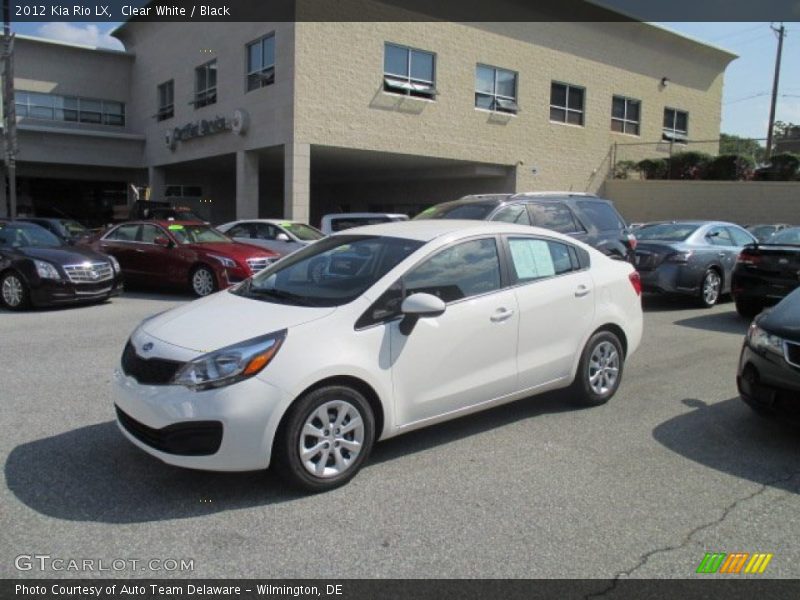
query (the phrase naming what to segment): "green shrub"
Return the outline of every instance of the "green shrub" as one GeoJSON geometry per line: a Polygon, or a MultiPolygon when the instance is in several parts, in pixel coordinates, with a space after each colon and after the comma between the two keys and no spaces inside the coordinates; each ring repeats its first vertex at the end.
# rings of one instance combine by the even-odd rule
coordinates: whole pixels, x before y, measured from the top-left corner
{"type": "Polygon", "coordinates": [[[673,154],[669,160],[669,179],[693,179],[691,180],[703,179],[707,168],[713,159],[712,156],[706,153],[693,151],[686,151],[673,154]]]}
{"type": "Polygon", "coordinates": [[[800,180],[800,157],[796,154],[787,152],[774,155],[769,159],[769,166],[760,168],[756,173],[756,179],[770,181],[787,181],[800,180]]]}
{"type": "Polygon", "coordinates": [[[723,154],[713,158],[705,167],[704,179],[709,180],[747,180],[752,178],[755,164],[752,158],[748,156],[737,154],[723,154]]]}
{"type": "Polygon", "coordinates": [[[614,179],[629,179],[632,172],[637,171],[637,165],[635,161],[629,160],[621,160],[623,161],[618,161],[614,169],[613,176],[614,179]]]}
{"type": "Polygon", "coordinates": [[[643,175],[645,179],[665,179],[668,171],[668,163],[666,158],[659,158],[657,159],[645,159],[638,162],[635,168],[643,175]]]}

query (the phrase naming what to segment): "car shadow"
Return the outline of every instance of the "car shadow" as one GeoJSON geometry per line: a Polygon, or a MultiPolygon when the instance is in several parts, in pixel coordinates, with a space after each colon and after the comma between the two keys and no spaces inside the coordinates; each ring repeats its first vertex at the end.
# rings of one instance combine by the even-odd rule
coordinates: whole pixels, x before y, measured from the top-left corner
{"type": "Polygon", "coordinates": [[[198,298],[188,290],[185,291],[173,288],[166,289],[158,287],[154,285],[148,286],[144,284],[140,284],[130,285],[126,284],[123,294],[126,298],[154,300],[192,300],[198,298]]]}
{"type": "MultiPolygon", "coordinates": [[[[117,523],[136,523],[195,517],[230,510],[275,504],[304,498],[306,494],[293,490],[271,472],[222,473],[190,470],[166,465],[131,445],[122,435],[113,420],[81,428],[19,445],[12,450],[6,461],[4,471],[7,486],[17,499],[36,512],[63,520],[117,523]]],[[[370,468],[392,460],[538,415],[575,409],[564,401],[562,394],[553,393],[540,396],[531,401],[523,400],[378,443],[364,468],[370,468]]],[[[347,494],[346,486],[329,494],[347,494]]]]}
{"type": "Polygon", "coordinates": [[[722,313],[710,313],[708,314],[675,321],[674,324],[680,326],[708,331],[734,334],[743,336],[747,332],[750,322],[739,316],[734,310],[722,313]]]}
{"type": "MultiPolygon", "coordinates": [[[[701,309],[698,299],[687,295],[670,295],[651,293],[644,293],[642,296],[642,307],[645,312],[664,312],[678,310],[701,309]]],[[[732,302],[730,295],[725,294],[719,300],[719,304],[723,305],[732,302]]]]}
{"type": "Polygon", "coordinates": [[[652,433],[654,439],[667,448],[689,460],[736,477],[785,490],[796,494],[800,493],[800,467],[797,462],[799,423],[767,418],[756,415],[738,396],[728,400],[711,404],[695,399],[685,399],[681,402],[693,410],[672,418],[657,426],[652,433]]]}

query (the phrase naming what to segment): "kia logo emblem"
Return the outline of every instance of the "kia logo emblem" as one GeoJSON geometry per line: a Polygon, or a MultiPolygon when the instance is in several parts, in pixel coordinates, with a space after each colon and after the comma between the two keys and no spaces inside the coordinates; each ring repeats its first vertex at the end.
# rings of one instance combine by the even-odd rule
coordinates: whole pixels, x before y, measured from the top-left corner
{"type": "Polygon", "coordinates": [[[153,349],[154,344],[151,342],[146,342],[142,347],[142,351],[144,352],[148,352],[153,349]]]}

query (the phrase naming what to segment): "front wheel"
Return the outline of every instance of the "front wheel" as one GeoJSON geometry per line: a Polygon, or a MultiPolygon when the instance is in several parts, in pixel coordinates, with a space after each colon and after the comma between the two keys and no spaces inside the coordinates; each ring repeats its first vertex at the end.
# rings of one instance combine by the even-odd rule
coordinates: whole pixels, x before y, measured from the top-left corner
{"type": "Polygon", "coordinates": [[[624,356],[621,343],[616,335],[608,331],[600,331],[591,337],[584,348],[575,378],[569,390],[570,398],[574,403],[583,406],[597,406],[606,403],[616,392],[620,384],[623,372],[624,356]]]}
{"type": "Polygon", "coordinates": [[[714,306],[719,300],[722,287],[722,280],[720,274],[714,269],[708,269],[705,273],[701,284],[700,291],[699,302],[702,307],[709,308],[714,306]]]}
{"type": "Polygon", "coordinates": [[[213,271],[209,268],[205,266],[199,266],[192,271],[191,282],[192,291],[199,297],[207,296],[217,290],[217,283],[213,271]]]}
{"type": "Polygon", "coordinates": [[[15,272],[7,272],[0,280],[0,300],[3,306],[11,310],[21,310],[30,305],[30,296],[28,288],[21,276],[15,272]]]}
{"type": "Polygon", "coordinates": [[[358,472],[371,451],[375,434],[375,424],[373,412],[366,398],[356,390],[343,386],[328,386],[313,391],[300,398],[288,413],[276,439],[274,455],[274,464],[278,473],[290,484],[310,492],[322,492],[344,485],[358,472]]]}

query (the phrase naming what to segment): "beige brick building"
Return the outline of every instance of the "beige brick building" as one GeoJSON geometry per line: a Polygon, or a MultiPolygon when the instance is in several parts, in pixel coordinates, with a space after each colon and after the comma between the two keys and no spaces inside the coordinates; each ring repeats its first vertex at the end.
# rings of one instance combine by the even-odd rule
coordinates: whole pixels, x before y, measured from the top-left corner
{"type": "MultiPolygon", "coordinates": [[[[339,210],[375,210],[414,213],[428,205],[474,193],[555,189],[597,191],[610,171],[614,143],[719,138],[723,73],[734,55],[645,23],[478,23],[380,22],[214,23],[126,23],[114,33],[125,44],[126,52],[85,49],[31,39],[18,39],[16,81],[20,139],[20,204],[38,208],[55,203],[39,196],[62,188],[73,213],[84,195],[111,193],[111,202],[124,206],[134,186],[150,186],[152,198],[177,198],[219,223],[236,217],[279,216],[317,222],[322,214],[339,210]]],[[[631,151],[638,157],[652,152],[652,145],[631,151]]]]}

